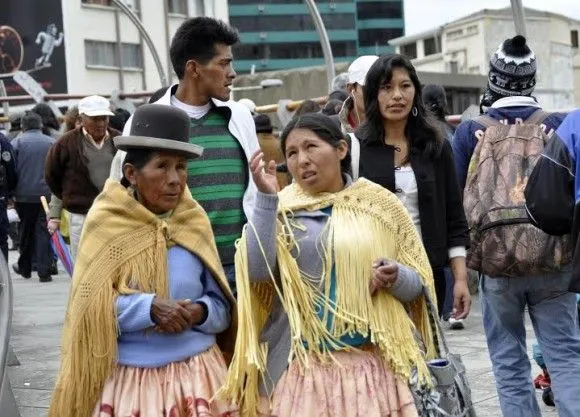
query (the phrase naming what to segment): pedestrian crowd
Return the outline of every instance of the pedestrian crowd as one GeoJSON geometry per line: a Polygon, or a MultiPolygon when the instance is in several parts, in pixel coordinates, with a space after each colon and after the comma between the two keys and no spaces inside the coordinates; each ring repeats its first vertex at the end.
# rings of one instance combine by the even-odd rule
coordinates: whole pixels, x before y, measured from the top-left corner
{"type": "Polygon", "coordinates": [[[504,40],[490,58],[490,71],[478,114],[454,126],[448,123],[447,92],[439,85],[423,85],[411,61],[403,55],[360,56],[337,78],[324,106],[307,99],[278,134],[267,115],[257,113],[253,101],[229,99],[235,77],[232,48],[240,39],[235,29],[217,19],[202,17],[185,20],[172,39],[169,57],[179,83],[159,90],[131,115],[100,96],[87,96],[68,112],[62,125],[45,103],[12,118],[9,136],[0,135],[0,249],[8,260],[8,235],[19,256],[13,272],[29,280],[35,270],[41,283],[58,273],[54,236],[64,237],[75,265],[62,338],[61,366],[48,416],[179,416],[475,416],[468,382],[460,356],[451,354],[442,328],[461,330],[471,310],[473,283],[478,280],[486,339],[503,416],[541,417],[534,390],[543,389],[545,403],[555,405],[561,417],[580,417],[580,334],[577,297],[580,292],[579,206],[580,110],[567,114],[545,112],[534,96],[538,58],[522,35],[504,40]],[[525,313],[531,318],[537,340],[533,356],[543,372],[533,380],[526,344],[525,313]]]}

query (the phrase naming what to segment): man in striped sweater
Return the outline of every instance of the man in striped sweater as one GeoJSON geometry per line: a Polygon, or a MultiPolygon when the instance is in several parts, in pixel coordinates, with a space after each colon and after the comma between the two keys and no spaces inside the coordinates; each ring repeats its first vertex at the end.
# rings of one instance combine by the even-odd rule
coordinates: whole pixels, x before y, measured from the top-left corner
{"type": "MultiPolygon", "coordinates": [[[[248,170],[248,160],[259,147],[253,119],[248,109],[230,99],[231,86],[236,75],[232,65],[233,61],[231,46],[240,41],[237,32],[225,23],[209,17],[197,17],[185,21],[177,31],[172,41],[170,52],[173,67],[180,84],[172,85],[156,103],[178,107],[187,113],[191,120],[191,142],[205,148],[202,157],[188,164],[188,185],[193,196],[207,212],[211,222],[219,254],[227,277],[235,294],[234,243],[241,236],[242,228],[253,209],[256,189],[248,170]]],[[[111,176],[118,179],[122,178],[122,166],[125,155],[119,150],[112,167],[111,176]]],[[[132,117],[125,126],[124,134],[129,134],[132,122],[132,117]]]]}

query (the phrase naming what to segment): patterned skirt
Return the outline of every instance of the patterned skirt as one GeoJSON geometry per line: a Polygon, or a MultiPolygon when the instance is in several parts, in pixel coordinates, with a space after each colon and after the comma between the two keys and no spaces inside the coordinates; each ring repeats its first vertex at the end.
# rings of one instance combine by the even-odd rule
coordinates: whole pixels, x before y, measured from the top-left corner
{"type": "Polygon", "coordinates": [[[308,368],[301,371],[299,364],[294,361],[278,382],[269,403],[266,399],[262,399],[261,415],[271,417],[315,416],[320,417],[419,417],[411,391],[406,382],[399,380],[384,364],[377,352],[373,348],[361,351],[341,352],[332,353],[337,362],[331,360],[324,363],[313,359],[308,368]]]}
{"type": "Polygon", "coordinates": [[[221,351],[215,345],[207,351],[181,362],[175,362],[161,368],[138,368],[119,365],[104,386],[101,398],[96,406],[92,417],[211,417],[240,416],[237,406],[218,401],[209,402],[225,380],[227,370],[221,351]]]}

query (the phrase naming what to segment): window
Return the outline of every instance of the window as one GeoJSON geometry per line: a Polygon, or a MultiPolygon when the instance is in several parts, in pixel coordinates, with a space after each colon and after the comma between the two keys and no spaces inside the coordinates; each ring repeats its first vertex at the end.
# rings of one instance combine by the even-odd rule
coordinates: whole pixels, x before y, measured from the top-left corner
{"type": "Polygon", "coordinates": [[[406,57],[410,59],[414,59],[417,58],[417,46],[415,42],[413,42],[413,43],[400,46],[400,50],[401,54],[406,56],[406,57]]]}
{"type": "MultiPolygon", "coordinates": [[[[105,6],[114,6],[114,5],[111,0],[81,0],[81,3],[86,4],[98,5],[105,6]]],[[[122,2],[134,11],[136,10],[136,0],[123,0],[122,2]]]]}
{"type": "Polygon", "coordinates": [[[167,0],[168,8],[168,12],[174,14],[188,15],[187,4],[187,0],[167,0]]]}
{"type": "Polygon", "coordinates": [[[572,30],[571,33],[571,44],[572,48],[579,48],[579,31],[577,30],[572,30]]]}
{"type": "Polygon", "coordinates": [[[424,52],[425,56],[432,55],[437,53],[440,52],[435,38],[434,37],[432,38],[428,38],[423,40],[424,48],[424,52]]]}
{"type": "MultiPolygon", "coordinates": [[[[233,49],[235,59],[246,60],[279,59],[299,59],[322,58],[323,54],[321,46],[319,42],[304,42],[299,44],[288,42],[290,43],[262,44],[241,44],[235,45],[233,49]]],[[[331,43],[334,57],[353,57],[357,55],[356,41],[337,41],[331,43]]]]}
{"type": "Polygon", "coordinates": [[[456,38],[462,36],[464,32],[463,33],[463,29],[456,29],[458,30],[454,30],[447,33],[447,38],[456,38]]]}
{"type": "Polygon", "coordinates": [[[453,74],[457,74],[459,71],[459,66],[457,61],[450,61],[449,64],[450,71],[449,72],[453,74]]]}
{"type": "Polygon", "coordinates": [[[386,29],[363,29],[359,30],[359,44],[363,47],[370,46],[383,45],[387,45],[388,41],[399,37],[403,36],[403,28],[388,28],[386,29]]]}
{"type": "Polygon", "coordinates": [[[137,44],[121,43],[121,57],[124,68],[143,68],[142,58],[141,53],[141,45],[137,44]]]}
{"type": "Polygon", "coordinates": [[[111,0],[81,0],[82,3],[86,4],[90,4],[107,6],[111,6],[111,0]]]}
{"type": "MultiPolygon", "coordinates": [[[[116,68],[120,67],[118,56],[118,44],[113,42],[108,42],[85,40],[85,57],[86,65],[93,66],[97,66],[112,67],[116,68]]],[[[143,68],[142,59],[141,46],[137,44],[121,43],[121,59],[124,68],[143,68]]]]}
{"type": "MultiPolygon", "coordinates": [[[[241,32],[297,31],[312,31],[316,30],[314,24],[310,15],[285,16],[283,15],[269,15],[260,17],[250,16],[230,16],[230,24],[235,27],[241,32]]],[[[337,13],[335,14],[326,14],[322,15],[326,30],[347,29],[355,29],[355,21],[354,14],[344,13],[337,13]]]]}
{"type": "Polygon", "coordinates": [[[384,19],[388,18],[393,19],[399,19],[403,17],[403,5],[402,1],[392,1],[370,2],[365,2],[361,1],[357,3],[357,15],[360,20],[377,19],[384,19]]]}

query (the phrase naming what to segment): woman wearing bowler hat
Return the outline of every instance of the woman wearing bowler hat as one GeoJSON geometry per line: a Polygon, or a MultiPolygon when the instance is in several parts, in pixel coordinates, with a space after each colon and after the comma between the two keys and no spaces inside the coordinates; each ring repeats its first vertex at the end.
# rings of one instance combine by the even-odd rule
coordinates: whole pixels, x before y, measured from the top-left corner
{"type": "Polygon", "coordinates": [[[204,149],[189,143],[190,119],[184,111],[169,106],[147,104],[136,110],[129,136],[120,136],[114,139],[116,147],[128,152],[123,167],[124,179],[120,182],[109,180],[89,212],[82,235],[64,327],[61,369],[48,416],[171,416],[207,416],[238,415],[237,406],[212,399],[226,376],[226,366],[222,352],[230,353],[235,337],[234,301],[223,272],[207,215],[192,197],[186,186],[187,160],[199,157],[204,149]]]}

